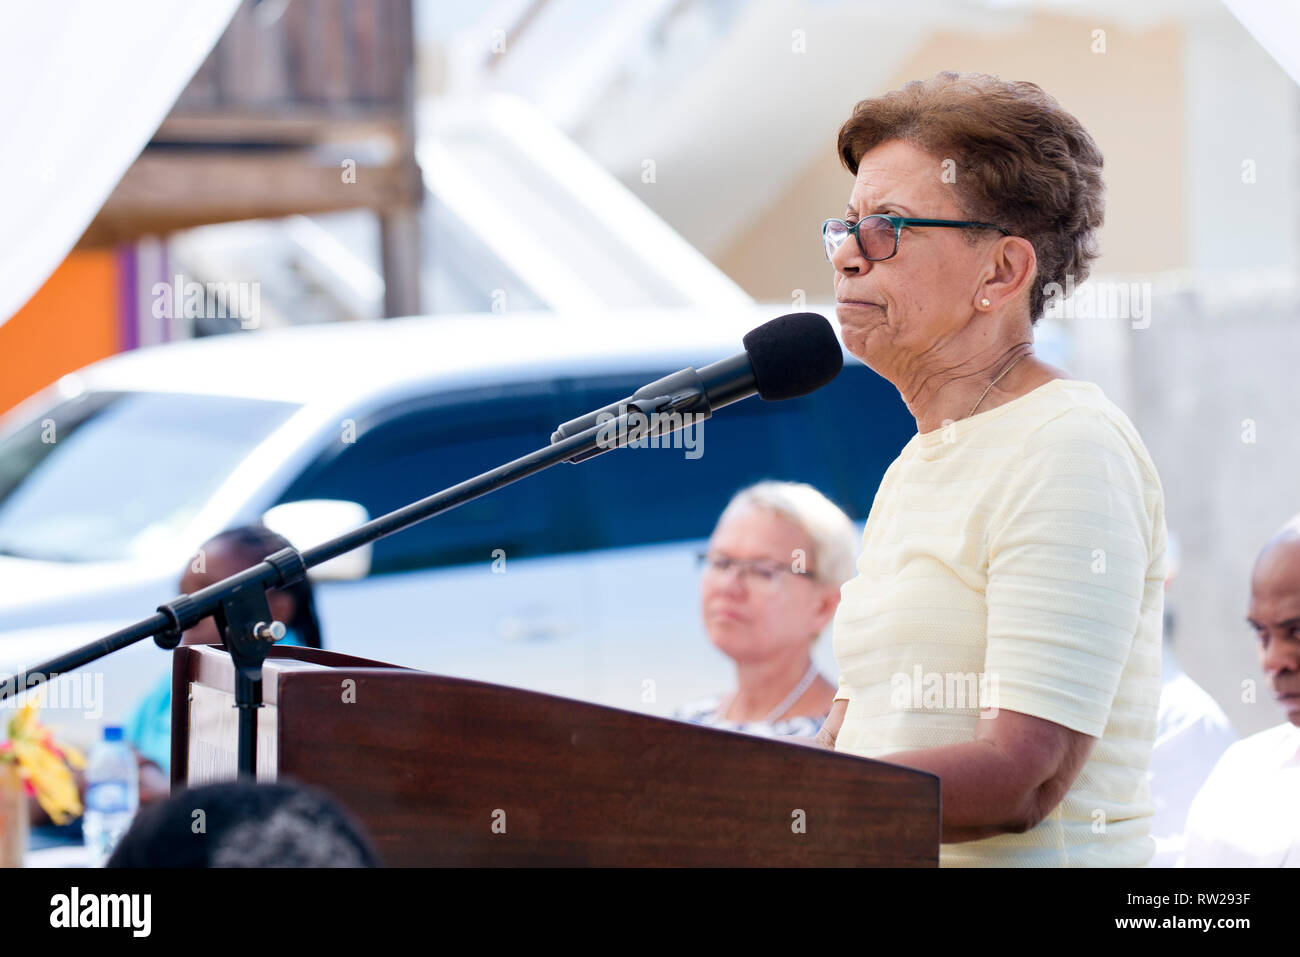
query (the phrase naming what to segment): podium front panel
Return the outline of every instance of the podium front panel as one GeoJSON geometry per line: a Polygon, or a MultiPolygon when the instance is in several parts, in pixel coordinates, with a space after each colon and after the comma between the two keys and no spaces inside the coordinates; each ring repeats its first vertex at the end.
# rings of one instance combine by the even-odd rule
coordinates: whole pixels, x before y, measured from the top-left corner
{"type": "MultiPolygon", "coordinates": [[[[263,693],[274,746],[259,749],[278,779],[290,779],[326,790],[360,821],[388,865],[799,866],[937,866],[940,833],[939,782],[935,776],[878,761],[480,682],[451,678],[310,649],[282,648],[267,663],[263,693]]],[[[176,679],[199,686],[200,716],[223,700],[207,690],[233,693],[233,665],[218,647],[178,648],[176,679]]],[[[231,767],[221,750],[235,752],[234,726],[217,723],[197,738],[206,750],[195,769],[231,767]]],[[[174,735],[173,769],[190,767],[187,744],[174,735]]]]}

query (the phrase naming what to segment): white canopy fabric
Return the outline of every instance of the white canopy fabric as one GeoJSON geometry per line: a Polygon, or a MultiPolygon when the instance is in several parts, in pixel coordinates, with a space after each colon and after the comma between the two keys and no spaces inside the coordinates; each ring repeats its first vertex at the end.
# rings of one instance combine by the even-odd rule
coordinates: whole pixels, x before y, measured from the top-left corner
{"type": "Polygon", "coordinates": [[[1300,4],[1293,0],[1224,0],[1225,5],[1254,38],[1296,82],[1300,84],[1300,4]]]}
{"type": "Polygon", "coordinates": [[[0,48],[5,93],[0,96],[0,325],[28,300],[67,255],[133,161],[138,156],[227,27],[240,0],[111,0],[45,0],[6,6],[0,48]]]}

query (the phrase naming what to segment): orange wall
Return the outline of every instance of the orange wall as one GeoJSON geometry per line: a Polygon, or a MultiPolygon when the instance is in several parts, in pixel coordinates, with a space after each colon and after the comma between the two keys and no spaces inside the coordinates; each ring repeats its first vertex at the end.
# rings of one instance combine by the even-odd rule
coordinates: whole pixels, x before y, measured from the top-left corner
{"type": "Polygon", "coordinates": [[[71,253],[25,306],[0,327],[0,414],[65,374],[89,363],[117,353],[121,348],[118,318],[119,271],[113,250],[71,253]]]}

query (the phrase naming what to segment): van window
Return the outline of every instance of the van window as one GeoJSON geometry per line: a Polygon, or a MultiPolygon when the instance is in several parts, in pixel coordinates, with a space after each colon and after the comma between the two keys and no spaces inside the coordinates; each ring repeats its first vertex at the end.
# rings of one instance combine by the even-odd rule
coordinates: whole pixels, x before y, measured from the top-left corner
{"type": "MultiPolygon", "coordinates": [[[[670,444],[661,436],[658,447],[619,448],[570,468],[577,474],[563,487],[571,509],[585,515],[583,548],[610,548],[708,537],[727,500],[740,488],[766,478],[811,483],[859,521],[866,519],[883,473],[916,429],[895,388],[865,367],[853,362],[829,385],[809,396],[782,402],[766,402],[754,397],[718,410],[713,417],[695,426],[694,449],[688,433],[670,444]]],[[[573,408],[587,411],[609,403],[612,396],[627,395],[655,376],[648,376],[636,382],[624,381],[595,388],[574,385],[573,408]]]]}
{"type": "MultiPolygon", "coordinates": [[[[331,449],[301,475],[281,497],[281,503],[319,497],[358,501],[376,518],[529,453],[548,442],[555,414],[550,383],[526,388],[474,390],[384,412],[358,424],[355,441],[331,449]]],[[[502,549],[509,560],[572,548],[552,506],[564,474],[555,468],[516,482],[373,543],[372,574],[382,574],[492,560],[494,549],[502,549]]]]}
{"type": "Polygon", "coordinates": [[[141,392],[87,392],[44,411],[35,419],[0,438],[0,553],[53,561],[88,561],[139,558],[180,545],[189,523],[238,464],[295,412],[297,405],[242,397],[141,392]]]}
{"type": "MultiPolygon", "coordinates": [[[[745,485],[768,478],[810,482],[839,504],[856,520],[864,520],[885,470],[915,429],[894,388],[866,368],[853,363],[829,386],[801,399],[770,404],[754,397],[727,407],[679,438],[660,439],[660,448],[617,448],[576,465],[562,463],[374,543],[372,574],[491,561],[499,547],[509,559],[705,538],[731,495],[745,485]]],[[[645,372],[461,393],[403,409],[391,409],[360,425],[355,442],[328,453],[293,484],[280,501],[336,497],[361,502],[374,518],[543,447],[558,424],[614,402],[673,370],[649,369],[645,372]]]]}

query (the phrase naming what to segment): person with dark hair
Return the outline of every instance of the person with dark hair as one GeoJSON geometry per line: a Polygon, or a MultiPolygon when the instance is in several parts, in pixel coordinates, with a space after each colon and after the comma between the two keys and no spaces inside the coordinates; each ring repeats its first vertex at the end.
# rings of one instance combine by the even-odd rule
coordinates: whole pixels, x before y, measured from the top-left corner
{"type": "Polygon", "coordinates": [[[825,747],[923,770],[940,778],[943,796],[940,864],[946,866],[1146,866],[1154,851],[1147,772],[1157,725],[1166,547],[1164,496],[1155,465],[1131,421],[1094,383],[1076,380],[1034,356],[1034,324],[1062,291],[1086,279],[1103,219],[1102,153],[1083,125],[1037,85],[980,74],[943,73],[858,103],[838,134],[839,156],[854,180],[845,217],[821,225],[845,347],[900,391],[918,430],[884,474],[867,520],[857,575],[844,585],[832,630],[841,686],[819,737],[825,747]]]}
{"type": "Polygon", "coordinates": [[[168,799],[141,810],[107,862],[109,868],[310,867],[380,867],[381,861],[361,827],[326,794],[289,782],[257,783],[241,780],[187,788],[168,799]]]}
{"type": "MultiPolygon", "coordinates": [[[[268,556],[292,545],[287,539],[263,525],[246,525],[221,532],[202,546],[180,581],[181,593],[188,594],[221,580],[260,562],[268,556]]],[[[273,618],[285,624],[287,635],[279,644],[297,644],[311,648],[322,648],[321,629],[315,608],[314,593],[309,579],[305,577],[292,585],[269,590],[267,596],[273,618]],[[289,632],[297,637],[298,641],[288,641],[289,632]]],[[[181,643],[187,645],[221,643],[213,618],[208,617],[184,633],[181,643]]]]}
{"type": "MultiPolygon", "coordinates": [[[[125,737],[140,757],[140,802],[144,803],[166,797],[169,791],[171,707],[171,674],[170,669],[142,701],[124,725],[125,737]]],[[[291,544],[284,537],[261,525],[250,525],[227,530],[212,538],[202,546],[180,580],[180,592],[188,594],[222,580],[262,561],[265,557],[291,544]]],[[[322,648],[322,639],[311,584],[305,579],[283,588],[267,590],[267,599],[273,619],[286,625],[285,637],[277,644],[322,648]]],[[[222,641],[213,618],[209,615],[183,634],[181,645],[218,644],[222,641]]]]}

